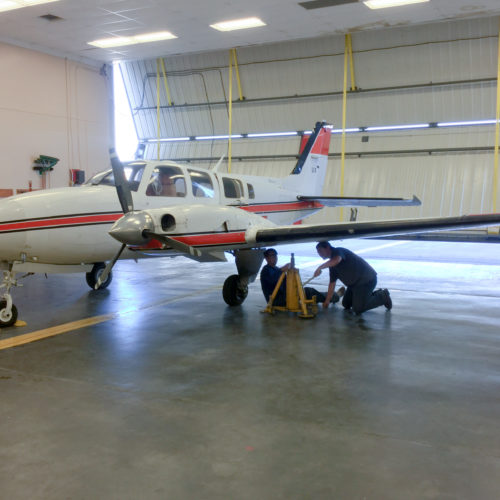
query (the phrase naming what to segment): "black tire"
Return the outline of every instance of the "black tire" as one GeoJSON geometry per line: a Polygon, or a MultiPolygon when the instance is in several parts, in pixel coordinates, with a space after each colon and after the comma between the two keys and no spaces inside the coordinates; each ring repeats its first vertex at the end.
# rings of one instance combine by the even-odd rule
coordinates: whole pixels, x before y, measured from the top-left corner
{"type": "Polygon", "coordinates": [[[222,292],[224,301],[230,306],[237,306],[242,304],[246,298],[248,294],[248,288],[242,289],[238,286],[239,284],[239,275],[230,275],[225,281],[223,287],[223,292],[222,292]]]}
{"type": "Polygon", "coordinates": [[[0,328],[8,327],[12,326],[16,323],[18,316],[18,312],[16,307],[13,303],[12,307],[11,312],[9,316],[4,317],[4,310],[7,304],[5,300],[1,300],[0,303],[0,328]]]}
{"type": "MultiPolygon", "coordinates": [[[[103,262],[95,264],[90,272],[86,273],[86,281],[89,287],[94,290],[94,288],[97,282],[99,277],[102,273],[106,266],[103,262]]],[[[113,279],[112,272],[110,272],[105,282],[101,284],[101,286],[97,289],[102,290],[108,287],[113,279]]]]}

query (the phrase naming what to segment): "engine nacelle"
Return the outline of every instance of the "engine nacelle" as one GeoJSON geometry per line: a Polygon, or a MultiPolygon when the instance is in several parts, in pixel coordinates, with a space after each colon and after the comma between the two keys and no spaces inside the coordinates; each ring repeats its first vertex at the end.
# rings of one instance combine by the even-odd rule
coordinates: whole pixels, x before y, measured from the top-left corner
{"type": "MultiPolygon", "coordinates": [[[[127,213],[113,225],[109,234],[119,241],[131,245],[145,245],[152,239],[150,233],[172,237],[191,237],[196,236],[238,233],[246,233],[248,229],[256,227],[262,228],[275,226],[271,222],[259,216],[238,207],[211,205],[177,205],[163,208],[159,208],[127,213]]],[[[245,239],[240,238],[239,243],[245,243],[245,239]]],[[[231,244],[230,238],[227,243],[231,244]]]]}

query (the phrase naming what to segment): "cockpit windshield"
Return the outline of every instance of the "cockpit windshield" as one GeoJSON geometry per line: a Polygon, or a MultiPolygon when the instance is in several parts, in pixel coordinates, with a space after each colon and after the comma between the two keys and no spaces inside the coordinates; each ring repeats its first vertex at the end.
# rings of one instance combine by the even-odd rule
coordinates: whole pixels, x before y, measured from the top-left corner
{"type": "MultiPolygon", "coordinates": [[[[131,162],[127,163],[124,163],[124,168],[125,176],[129,182],[129,184],[131,191],[137,192],[146,164],[145,162],[131,162]]],[[[84,185],[102,185],[115,186],[114,176],[112,169],[110,169],[103,172],[98,173],[89,179],[84,185]]]]}

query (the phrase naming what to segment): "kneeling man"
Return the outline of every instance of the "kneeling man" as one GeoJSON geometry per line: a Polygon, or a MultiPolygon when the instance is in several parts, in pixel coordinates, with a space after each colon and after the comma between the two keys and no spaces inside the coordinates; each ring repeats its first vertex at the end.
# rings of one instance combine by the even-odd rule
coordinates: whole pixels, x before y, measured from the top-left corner
{"type": "Polygon", "coordinates": [[[373,268],[363,259],[348,249],[337,247],[332,247],[328,241],[323,241],[318,243],[316,247],[319,255],[324,259],[329,259],[317,268],[314,274],[315,277],[320,276],[322,269],[328,268],[330,275],[330,282],[325,302],[333,295],[337,278],[340,279],[347,287],[343,298],[342,305],[347,309],[351,308],[356,314],[360,314],[366,311],[384,305],[389,311],[392,307],[392,301],[388,289],[380,289],[374,292],[375,287],[377,283],[377,274],[373,268]]]}

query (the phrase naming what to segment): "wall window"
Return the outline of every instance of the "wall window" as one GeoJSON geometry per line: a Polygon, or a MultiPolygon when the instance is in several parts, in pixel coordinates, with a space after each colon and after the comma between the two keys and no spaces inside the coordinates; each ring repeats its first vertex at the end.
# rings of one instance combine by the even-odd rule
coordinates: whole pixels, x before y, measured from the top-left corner
{"type": "Polygon", "coordinates": [[[186,182],[182,171],[179,167],[171,166],[161,166],[159,167],[155,167],[152,174],[146,190],[146,195],[149,196],[177,197],[182,197],[186,196],[186,182]]]}
{"type": "Polygon", "coordinates": [[[208,173],[196,170],[188,169],[189,174],[191,179],[193,194],[195,197],[206,198],[214,198],[214,190],[213,186],[212,181],[208,173]]]}

